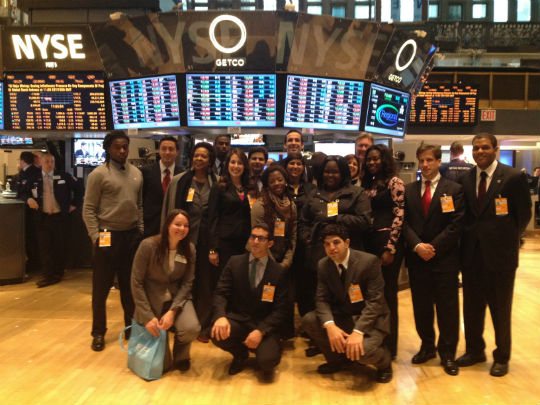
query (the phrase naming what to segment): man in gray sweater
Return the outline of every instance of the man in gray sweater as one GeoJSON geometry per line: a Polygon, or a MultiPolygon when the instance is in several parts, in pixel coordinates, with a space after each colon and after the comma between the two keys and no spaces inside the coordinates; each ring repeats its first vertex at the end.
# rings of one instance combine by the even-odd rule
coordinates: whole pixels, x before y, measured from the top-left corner
{"type": "Polygon", "coordinates": [[[94,247],[94,266],[92,292],[92,306],[93,318],[92,333],[93,339],[91,347],[94,351],[102,351],[105,346],[104,336],[106,332],[106,301],[115,276],[117,276],[126,327],[130,324],[134,310],[134,305],[130,287],[131,270],[132,262],[143,232],[142,193],[142,174],[136,167],[127,162],[129,147],[129,137],[122,131],[112,131],[106,135],[102,146],[106,152],[106,162],[94,170],[88,177],[83,210],[83,218],[94,247]]]}

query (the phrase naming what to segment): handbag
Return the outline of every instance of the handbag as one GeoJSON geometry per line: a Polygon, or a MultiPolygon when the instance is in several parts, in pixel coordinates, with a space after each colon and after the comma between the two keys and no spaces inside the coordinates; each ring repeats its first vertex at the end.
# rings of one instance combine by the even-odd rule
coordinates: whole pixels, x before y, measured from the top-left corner
{"type": "MultiPolygon", "coordinates": [[[[161,329],[159,337],[152,336],[145,327],[137,322],[133,318],[132,324],[124,329],[123,332],[131,328],[131,334],[128,345],[128,351],[127,366],[138,376],[146,380],[155,380],[161,378],[163,372],[163,368],[166,345],[167,331],[161,329]]],[[[122,333],[120,333],[119,338],[121,349],[126,351],[122,342],[122,333]]]]}

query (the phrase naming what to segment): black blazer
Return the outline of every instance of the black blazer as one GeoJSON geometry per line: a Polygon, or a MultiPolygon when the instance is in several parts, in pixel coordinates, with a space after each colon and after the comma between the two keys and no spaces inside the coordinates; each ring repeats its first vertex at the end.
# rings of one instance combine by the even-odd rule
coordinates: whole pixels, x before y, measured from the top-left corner
{"type": "Polygon", "coordinates": [[[266,333],[278,332],[286,316],[288,308],[287,289],[287,283],[285,277],[285,270],[278,264],[269,258],[263,278],[255,291],[251,289],[249,278],[249,253],[241,255],[232,256],[225,266],[223,270],[214,293],[213,306],[214,321],[222,316],[252,325],[252,327],[266,333]],[[261,301],[263,286],[269,283],[275,287],[274,302],[265,302],[261,301]]]}
{"type": "Polygon", "coordinates": [[[417,181],[407,185],[405,189],[405,217],[403,233],[406,244],[406,263],[409,268],[424,268],[437,272],[459,272],[459,244],[464,218],[464,204],[462,186],[441,176],[431,202],[427,216],[424,213],[421,197],[421,181],[417,181]],[[436,253],[435,257],[426,262],[416,254],[413,250],[418,243],[429,243],[434,246],[436,253]],[[455,212],[442,213],[441,199],[443,195],[452,196],[455,212]]]}
{"type": "Polygon", "coordinates": [[[478,253],[479,246],[484,263],[494,271],[513,271],[518,267],[520,236],[524,231],[531,217],[531,199],[525,174],[513,168],[498,162],[497,166],[481,206],[478,202],[476,191],[476,175],[478,167],[474,168],[459,179],[464,191],[466,209],[464,230],[461,247],[461,257],[464,266],[471,266],[474,255],[478,253]],[[508,206],[508,215],[496,215],[495,206],[495,198],[500,197],[507,198],[508,206]]]}
{"type": "Polygon", "coordinates": [[[42,173],[40,169],[33,165],[31,165],[25,170],[20,170],[17,176],[17,188],[18,198],[26,202],[28,194],[28,186],[30,190],[36,186],[38,178],[42,176],[42,173]]]}
{"type": "MultiPolygon", "coordinates": [[[[163,194],[161,180],[161,172],[159,162],[153,162],[155,163],[142,168],[141,170],[143,178],[143,208],[144,230],[144,236],[146,237],[158,234],[160,233],[161,212],[163,203],[163,194]]],[[[173,176],[182,172],[181,168],[177,165],[175,165],[174,173],[171,173],[171,180],[173,176]]]]}

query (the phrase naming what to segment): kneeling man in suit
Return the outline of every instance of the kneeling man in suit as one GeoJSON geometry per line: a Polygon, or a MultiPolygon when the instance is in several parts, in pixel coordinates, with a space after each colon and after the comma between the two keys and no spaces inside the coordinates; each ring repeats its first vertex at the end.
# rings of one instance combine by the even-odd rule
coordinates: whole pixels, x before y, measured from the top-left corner
{"type": "Polygon", "coordinates": [[[318,283],[316,297],[316,310],[308,313],[302,318],[302,326],[325,356],[327,363],[320,365],[317,371],[322,374],[329,374],[339,371],[350,361],[357,361],[362,364],[371,364],[377,368],[377,382],[385,383],[392,380],[391,354],[383,344],[383,340],[390,330],[390,313],[384,298],[384,284],[379,260],[376,256],[349,248],[350,240],[346,229],[340,225],[330,224],[322,229],[321,236],[327,256],[318,262],[318,283]]]}
{"type": "Polygon", "coordinates": [[[250,350],[255,352],[257,364],[262,371],[264,380],[269,381],[273,378],[274,367],[281,361],[281,351],[279,341],[279,331],[287,313],[287,287],[284,268],[268,257],[269,250],[273,243],[273,236],[269,228],[264,224],[258,224],[252,228],[248,242],[251,252],[231,257],[224,268],[215,290],[213,304],[214,320],[211,335],[214,344],[233,355],[233,360],[229,368],[229,374],[234,375],[242,371],[250,350]]]}

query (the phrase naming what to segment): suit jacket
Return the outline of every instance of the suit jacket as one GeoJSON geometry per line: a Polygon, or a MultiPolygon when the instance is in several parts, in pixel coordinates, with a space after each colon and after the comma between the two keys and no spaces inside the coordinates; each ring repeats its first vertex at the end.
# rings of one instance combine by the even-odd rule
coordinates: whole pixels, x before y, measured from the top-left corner
{"type": "Polygon", "coordinates": [[[153,236],[142,241],[138,248],[133,261],[131,279],[131,289],[135,305],[134,318],[140,323],[144,325],[155,317],[159,319],[162,313],[164,303],[168,301],[168,295],[172,298],[171,309],[182,308],[187,301],[192,299],[191,293],[195,270],[195,250],[194,245],[190,244],[192,262],[187,265],[187,260],[183,260],[180,254],[174,264],[174,271],[168,272],[169,263],[168,256],[164,258],[163,263],[156,263],[156,254],[160,237],[153,236]]]}
{"type": "Polygon", "coordinates": [[[408,267],[427,269],[438,272],[457,272],[459,268],[459,244],[464,218],[464,204],[462,186],[441,176],[434,194],[427,215],[425,215],[422,203],[421,190],[422,182],[418,181],[408,184],[405,190],[405,219],[403,233],[406,244],[406,263],[408,267]],[[412,250],[418,243],[430,243],[436,249],[436,256],[427,262],[422,259],[412,250]],[[443,195],[452,196],[454,207],[454,212],[443,213],[440,200],[443,195]]]}
{"type": "MultiPolygon", "coordinates": [[[[55,169],[53,173],[53,190],[54,196],[61,209],[61,214],[68,215],[70,206],[74,206],[78,208],[82,205],[84,190],[82,182],[68,174],[55,169]]],[[[38,211],[42,213],[43,207],[43,177],[41,171],[39,176],[35,177],[33,183],[29,181],[22,187],[21,194],[21,198],[26,202],[30,198],[34,198],[39,205],[38,211]]]]}
{"type": "MultiPolygon", "coordinates": [[[[150,236],[155,235],[160,233],[161,212],[163,203],[163,196],[160,165],[157,161],[152,164],[141,169],[143,177],[143,208],[144,230],[144,236],[150,236]]],[[[171,180],[174,175],[181,173],[181,168],[177,165],[175,165],[174,173],[171,173],[171,180]]]]}
{"type": "Polygon", "coordinates": [[[321,259],[318,264],[318,283],[316,297],[316,312],[321,324],[334,320],[334,315],[341,316],[351,316],[355,324],[355,328],[367,334],[376,329],[386,333],[390,332],[390,313],[384,297],[384,282],[381,271],[380,260],[374,255],[360,251],[350,249],[349,261],[344,284],[342,283],[335,263],[328,256],[321,259]],[[364,300],[352,304],[347,290],[352,284],[359,285],[364,300]]]}
{"type": "Polygon", "coordinates": [[[286,316],[288,303],[287,294],[287,284],[285,276],[285,270],[278,264],[269,258],[263,277],[256,290],[252,290],[249,281],[249,253],[232,256],[227,263],[223,270],[214,293],[213,308],[214,321],[222,316],[241,322],[251,324],[253,328],[266,333],[278,332],[286,316]],[[275,289],[273,302],[267,302],[261,301],[263,285],[271,284],[275,289]]]}
{"type": "Polygon", "coordinates": [[[20,170],[18,174],[17,183],[17,188],[18,198],[26,202],[28,193],[27,186],[31,190],[37,182],[38,178],[41,177],[42,173],[40,169],[33,165],[29,165],[26,170],[20,170]]]}
{"type": "Polygon", "coordinates": [[[465,223],[461,247],[462,261],[465,267],[471,266],[474,255],[478,253],[479,245],[484,263],[493,271],[513,271],[518,267],[520,236],[524,231],[531,217],[531,208],[532,204],[525,174],[513,168],[498,162],[488,189],[481,205],[478,203],[476,191],[476,175],[478,167],[474,168],[459,179],[465,195],[465,223]],[[506,198],[508,205],[508,215],[496,215],[495,206],[495,198],[506,198]]]}

